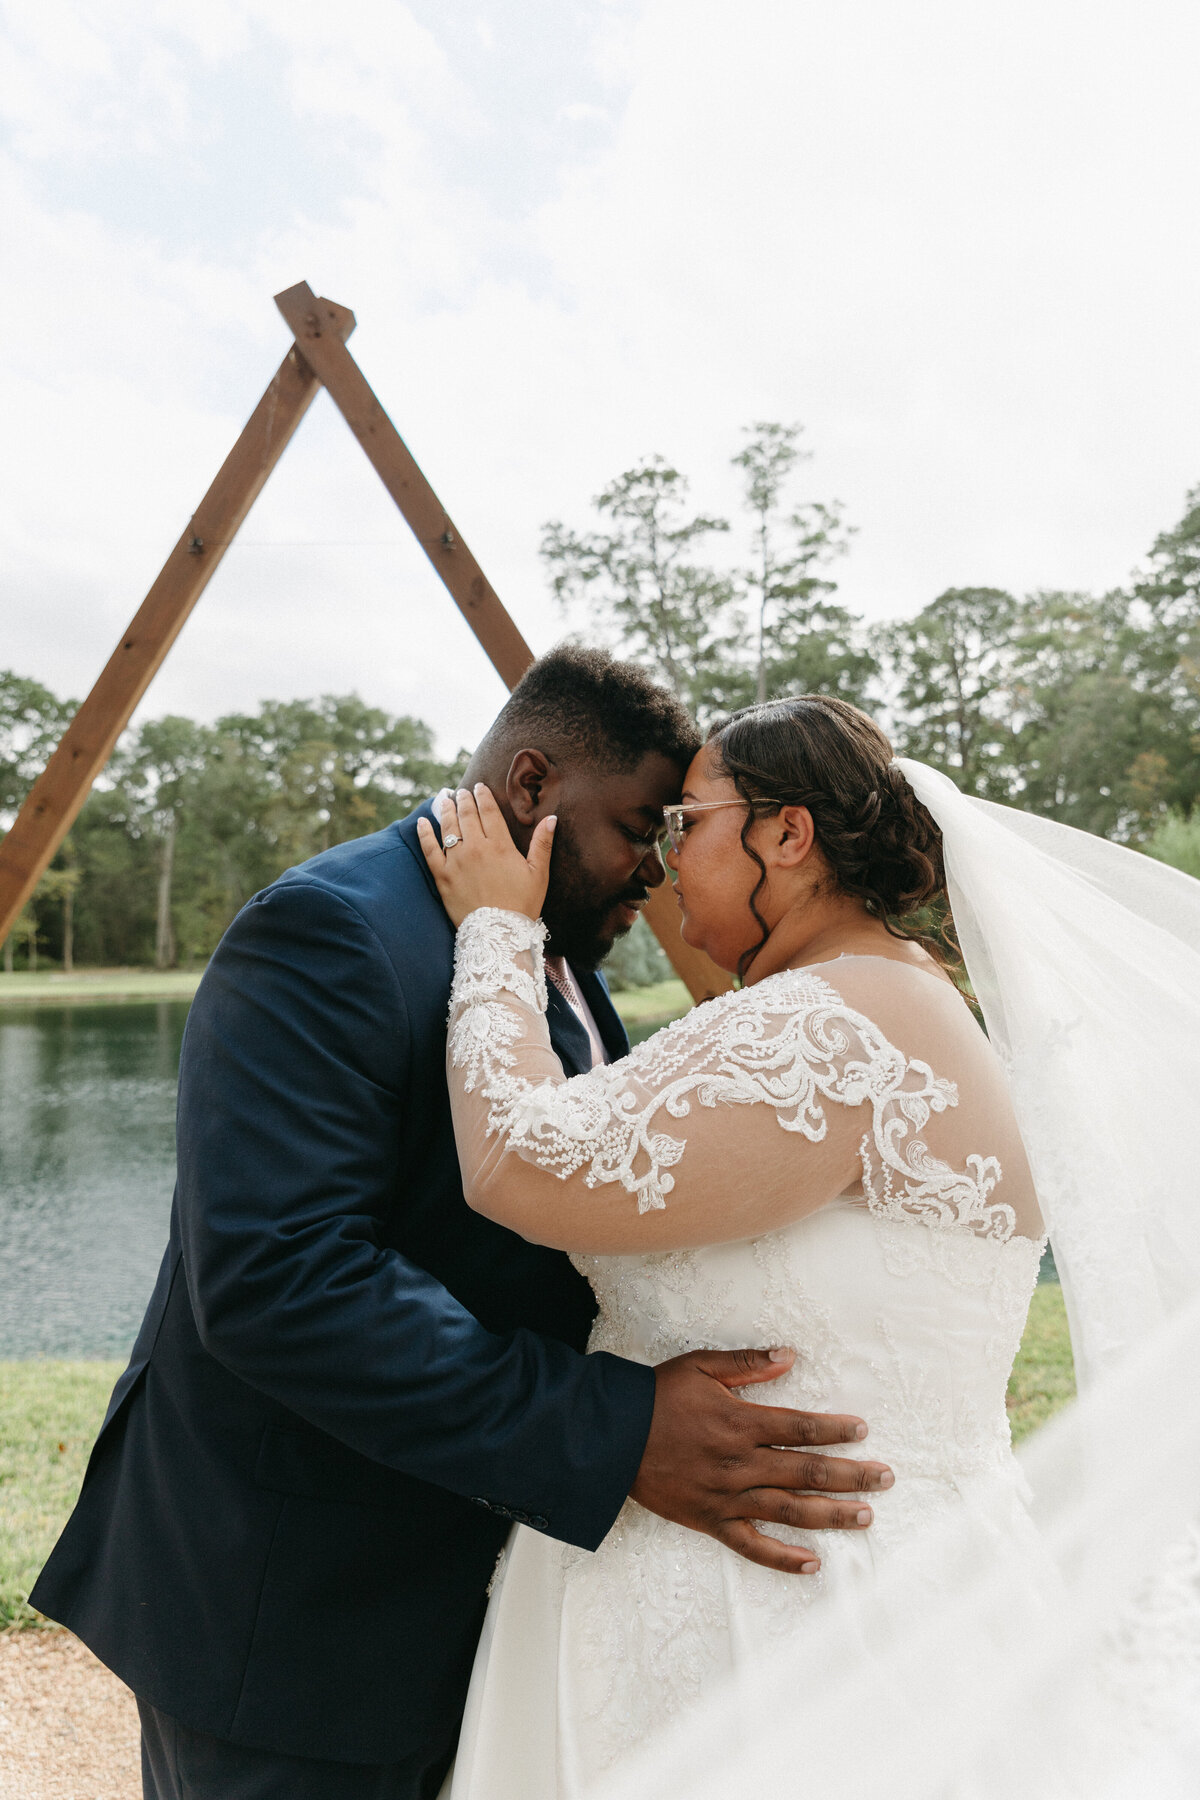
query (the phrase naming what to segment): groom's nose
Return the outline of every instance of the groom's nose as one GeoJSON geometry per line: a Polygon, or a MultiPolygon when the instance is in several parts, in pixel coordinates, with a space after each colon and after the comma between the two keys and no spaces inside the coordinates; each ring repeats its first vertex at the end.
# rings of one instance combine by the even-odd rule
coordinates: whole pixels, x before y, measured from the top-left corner
{"type": "Polygon", "coordinates": [[[658,845],[656,844],[641,861],[636,872],[637,878],[650,888],[658,887],[666,878],[666,871],[658,845]]]}

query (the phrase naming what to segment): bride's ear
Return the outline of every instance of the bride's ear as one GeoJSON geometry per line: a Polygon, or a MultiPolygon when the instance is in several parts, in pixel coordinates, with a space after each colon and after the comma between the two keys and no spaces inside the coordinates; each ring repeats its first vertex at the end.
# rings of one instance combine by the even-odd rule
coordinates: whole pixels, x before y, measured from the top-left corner
{"type": "Polygon", "coordinates": [[[801,867],[810,857],[816,843],[812,815],[804,806],[785,806],[770,823],[774,826],[771,839],[774,859],[780,868],[793,869],[801,867]]]}

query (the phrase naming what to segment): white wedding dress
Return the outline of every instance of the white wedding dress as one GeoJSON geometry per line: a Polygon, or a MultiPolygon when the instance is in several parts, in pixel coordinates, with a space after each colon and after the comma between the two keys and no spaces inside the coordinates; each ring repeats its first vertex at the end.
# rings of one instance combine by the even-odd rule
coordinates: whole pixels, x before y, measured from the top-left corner
{"type": "MultiPolygon", "coordinates": [[[[999,1063],[960,996],[938,975],[885,958],[859,957],[781,974],[702,1006],[613,1065],[566,1080],[548,1044],[540,923],[483,909],[459,929],[448,1068],[465,1189],[472,1205],[533,1239],[570,1249],[600,1305],[590,1347],[653,1364],[694,1348],[786,1344],[800,1353],[786,1378],[744,1390],[745,1401],[859,1415],[870,1423],[867,1441],[835,1452],[888,1462],[896,1485],[870,1497],[876,1520],[867,1532],[775,1532],[812,1546],[823,1562],[818,1576],[783,1575],[748,1563],[713,1540],[666,1522],[630,1501],[594,1555],[517,1526],[496,1574],[450,1791],[454,1800],[573,1800],[606,1775],[620,1792],[623,1762],[680,1721],[699,1723],[739,1670],[780,1664],[821,1625],[821,1599],[874,1602],[868,1649],[879,1649],[878,1576],[895,1552],[944,1513],[967,1511],[987,1537],[1020,1555],[1032,1597],[1047,1573],[1009,1441],[1004,1394],[1045,1242],[1030,1172],[999,1063]]],[[[954,1576],[933,1557],[923,1571],[923,1599],[936,1606],[954,1576]]]]}

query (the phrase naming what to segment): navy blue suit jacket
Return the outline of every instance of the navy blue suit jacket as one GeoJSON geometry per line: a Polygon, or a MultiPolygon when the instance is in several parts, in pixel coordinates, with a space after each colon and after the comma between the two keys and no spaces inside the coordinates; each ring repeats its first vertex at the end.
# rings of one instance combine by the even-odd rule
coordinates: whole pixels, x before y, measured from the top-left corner
{"type": "MultiPolygon", "coordinates": [[[[191,1009],[181,1055],[176,1189],[169,1246],[128,1368],[119,1381],[76,1508],[31,1597],[42,1612],[67,1624],[138,1694],[190,1726],[251,1747],[348,1762],[387,1762],[448,1745],[457,1729],[493,1565],[513,1519],[592,1549],[612,1524],[639,1466],[653,1407],[653,1371],[605,1354],[582,1356],[594,1308],[590,1290],[566,1259],[471,1213],[463,1200],[443,1073],[453,935],[418,845],[415,814],[377,834],[336,848],[288,873],[244,907],[215,952],[191,1009]]],[[[591,1064],[586,1031],[552,987],[550,1029],[559,1056],[572,1073],[591,1064]]],[[[625,1037],[600,977],[576,973],[610,1051],[624,1053],[625,1037]]]]}

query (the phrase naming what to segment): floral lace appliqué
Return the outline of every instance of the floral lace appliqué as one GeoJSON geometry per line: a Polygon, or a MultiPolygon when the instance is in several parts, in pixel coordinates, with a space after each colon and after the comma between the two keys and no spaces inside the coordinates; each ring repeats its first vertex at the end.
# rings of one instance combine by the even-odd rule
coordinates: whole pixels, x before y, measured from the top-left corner
{"type": "Polygon", "coordinates": [[[826,1105],[869,1108],[871,1123],[860,1144],[863,1191],[875,1212],[941,1226],[958,1224],[999,1241],[1012,1236],[1013,1209],[988,1201],[1002,1174],[995,1157],[972,1156],[961,1171],[933,1156],[920,1134],[932,1116],[958,1104],[957,1087],[923,1062],[906,1058],[867,1016],[849,1007],[828,981],[807,971],[787,971],[697,1008],[615,1065],[569,1080],[533,1082],[515,1073],[512,1046],[521,1037],[521,1016],[503,996],[544,1012],[543,925],[514,914],[483,908],[469,916],[458,932],[449,1051],[469,1093],[480,1088],[489,1103],[487,1135],[501,1134],[514,1153],[563,1179],[582,1173],[589,1187],[617,1181],[636,1198],[639,1212],[664,1208],[688,1139],[669,1125],[687,1119],[694,1107],[770,1105],[781,1128],[817,1144],[827,1135],[826,1105]]]}
{"type": "Polygon", "coordinates": [[[532,1010],[546,1012],[547,1000],[543,954],[547,932],[543,922],[499,909],[483,908],[469,915],[457,934],[449,1042],[454,1066],[464,1071],[464,1085],[469,1093],[513,1063],[509,1046],[520,1037],[520,1019],[500,998],[506,991],[532,1010]],[[532,967],[523,969],[518,958],[528,954],[532,967]]]}

